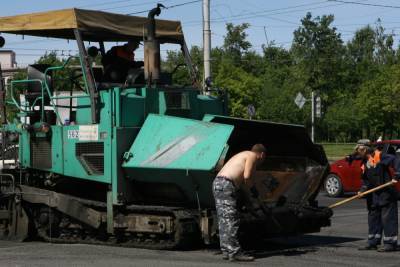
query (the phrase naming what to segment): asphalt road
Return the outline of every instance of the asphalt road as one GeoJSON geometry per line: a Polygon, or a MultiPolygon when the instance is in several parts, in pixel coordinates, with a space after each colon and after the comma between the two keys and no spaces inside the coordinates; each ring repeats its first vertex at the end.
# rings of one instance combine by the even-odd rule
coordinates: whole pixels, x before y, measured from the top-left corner
{"type": "MultiPolygon", "coordinates": [[[[261,247],[252,252],[257,258],[255,262],[244,263],[249,266],[372,266],[398,266],[400,261],[400,252],[384,253],[379,253],[375,251],[357,251],[358,247],[364,245],[367,231],[365,204],[363,200],[357,200],[347,205],[337,208],[332,219],[332,226],[324,229],[319,233],[290,238],[286,238],[266,240],[261,247]]],[[[0,266],[132,266],[234,266],[245,265],[241,263],[232,263],[222,260],[220,255],[215,255],[216,250],[172,251],[157,251],[138,249],[88,245],[51,244],[42,242],[33,242],[19,243],[0,241],[0,266]]],[[[319,199],[321,205],[328,205],[340,199],[328,199],[322,192],[319,199]]]]}

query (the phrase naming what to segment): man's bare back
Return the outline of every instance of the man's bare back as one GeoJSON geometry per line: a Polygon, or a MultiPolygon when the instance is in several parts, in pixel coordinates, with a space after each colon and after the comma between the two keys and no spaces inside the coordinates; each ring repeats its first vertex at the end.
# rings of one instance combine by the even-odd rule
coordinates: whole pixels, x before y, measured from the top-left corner
{"type": "Polygon", "coordinates": [[[223,176],[233,181],[235,186],[239,187],[245,180],[245,184],[250,179],[255,169],[257,161],[257,153],[250,151],[244,151],[235,155],[231,158],[228,161],[219,172],[217,176],[223,176]]]}
{"type": "Polygon", "coordinates": [[[244,181],[248,187],[254,198],[258,198],[258,193],[256,188],[253,184],[250,179],[258,164],[263,162],[266,156],[266,150],[263,144],[255,144],[250,151],[244,151],[237,154],[230,158],[219,172],[213,183],[213,192],[215,200],[218,220],[220,241],[220,246],[225,259],[228,259],[232,261],[251,261],[255,258],[242,253],[238,238],[239,220],[239,213],[237,209],[237,198],[239,196],[231,192],[240,190],[240,186],[244,181]],[[231,182],[227,181],[227,179],[233,181],[231,182]]]}

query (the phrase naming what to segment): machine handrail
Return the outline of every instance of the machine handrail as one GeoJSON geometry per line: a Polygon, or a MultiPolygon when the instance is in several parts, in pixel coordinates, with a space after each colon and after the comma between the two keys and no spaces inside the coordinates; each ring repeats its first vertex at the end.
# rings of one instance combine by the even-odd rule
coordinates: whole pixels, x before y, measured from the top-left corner
{"type": "MultiPolygon", "coordinates": [[[[36,104],[37,100],[42,100],[41,103],[41,120],[43,123],[44,119],[44,112],[45,114],[44,105],[44,90],[43,81],[40,79],[27,79],[23,80],[19,80],[11,81],[11,98],[15,106],[21,111],[29,111],[26,109],[33,109],[36,104]],[[35,99],[31,105],[25,105],[23,110],[16,100],[14,96],[14,84],[23,83],[34,83],[32,82],[36,82],[40,83],[41,87],[41,96],[35,98],[35,99]]],[[[61,119],[57,111],[53,102],[52,100],[51,104],[56,115],[61,123],[61,119]]],[[[51,100],[52,99],[49,89],[47,92],[51,100]]]]}
{"type": "MultiPolygon", "coordinates": [[[[44,121],[44,101],[45,95],[45,90],[50,99],[50,104],[51,104],[59,122],[62,123],[61,118],[56,108],[56,105],[53,100],[58,99],[64,99],[85,98],[90,97],[85,91],[86,95],[82,95],[60,96],[52,96],[51,93],[47,78],[43,80],[39,79],[28,79],[11,81],[11,98],[12,102],[11,103],[15,105],[20,111],[26,111],[32,109],[36,105],[37,101],[41,100],[41,121],[44,121]],[[41,96],[35,98],[32,105],[26,105],[22,108],[20,104],[19,105],[14,96],[14,85],[24,83],[33,83],[35,82],[40,83],[41,87],[41,96]]],[[[60,66],[47,67],[44,73],[44,77],[46,77],[50,71],[60,70],[64,69],[73,57],[71,56],[60,66]]]]}
{"type": "MultiPolygon", "coordinates": [[[[48,95],[50,99],[50,103],[52,106],[55,113],[56,113],[57,119],[62,124],[61,118],[57,110],[53,101],[54,98],[52,97],[48,83],[47,78],[46,78],[49,71],[58,70],[64,69],[65,67],[73,57],[71,56],[62,64],[64,65],[59,66],[49,67],[45,69],[44,75],[45,79],[44,80],[44,86],[48,95]]],[[[42,95],[44,94],[43,91],[44,89],[42,85],[42,95]]],[[[44,108],[44,106],[42,106],[42,111],[44,108]]],[[[44,103],[44,101],[41,102],[44,103]]],[[[42,120],[43,122],[43,117],[42,120]]]]}
{"type": "Polygon", "coordinates": [[[42,100],[41,119],[43,122],[44,114],[44,103],[43,99],[44,99],[43,85],[43,81],[39,79],[26,79],[22,80],[17,80],[11,81],[10,88],[11,92],[11,99],[13,104],[21,111],[27,111],[27,107],[30,111],[31,108],[33,108],[38,100],[42,100]],[[28,105],[24,105],[24,109],[21,108],[21,107],[16,100],[14,96],[14,84],[30,83],[34,83],[36,82],[40,83],[42,89],[42,93],[40,97],[37,97],[31,106],[28,105]]]}

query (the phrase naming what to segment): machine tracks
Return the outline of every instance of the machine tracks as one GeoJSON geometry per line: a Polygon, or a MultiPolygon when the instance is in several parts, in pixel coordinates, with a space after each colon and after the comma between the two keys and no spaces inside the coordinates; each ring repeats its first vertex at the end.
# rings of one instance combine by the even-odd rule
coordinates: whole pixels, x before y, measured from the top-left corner
{"type": "Polygon", "coordinates": [[[74,212],[64,208],[62,202],[65,196],[52,192],[52,195],[57,201],[46,203],[40,201],[40,197],[32,198],[29,188],[24,186],[22,191],[2,196],[0,206],[0,212],[3,216],[0,220],[0,238],[23,241],[29,238],[39,238],[45,241],[55,243],[79,243],[164,250],[191,247],[198,242],[199,231],[195,215],[184,209],[158,206],[152,206],[132,205],[119,208],[114,219],[114,226],[113,233],[107,233],[106,212],[106,203],[72,197],[67,201],[79,203],[76,207],[73,206],[69,209],[79,208],[80,212],[101,220],[96,228],[95,219],[79,218],[74,212]],[[59,206],[54,205],[58,201],[59,206]]]}

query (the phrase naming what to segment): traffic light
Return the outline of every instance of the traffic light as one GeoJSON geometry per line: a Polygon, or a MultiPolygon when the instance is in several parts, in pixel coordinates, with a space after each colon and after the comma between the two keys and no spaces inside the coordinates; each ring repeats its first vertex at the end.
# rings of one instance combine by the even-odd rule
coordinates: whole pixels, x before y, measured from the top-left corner
{"type": "Polygon", "coordinates": [[[321,118],[322,116],[322,110],[321,97],[319,96],[318,95],[315,99],[315,114],[317,118],[321,118]]]}

